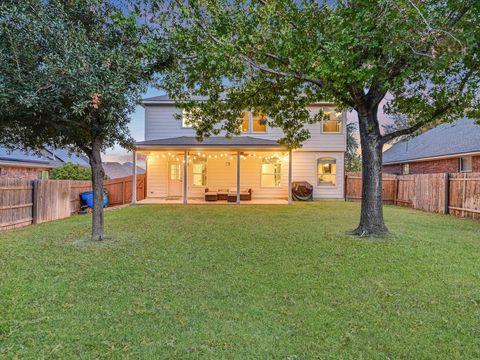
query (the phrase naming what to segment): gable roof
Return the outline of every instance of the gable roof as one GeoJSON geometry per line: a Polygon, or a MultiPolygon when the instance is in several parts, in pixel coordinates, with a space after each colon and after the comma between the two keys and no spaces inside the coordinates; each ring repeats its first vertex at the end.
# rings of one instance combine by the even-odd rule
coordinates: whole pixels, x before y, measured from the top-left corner
{"type": "MultiPolygon", "coordinates": [[[[118,162],[103,162],[103,166],[106,174],[110,179],[113,179],[125,177],[132,176],[133,170],[133,163],[129,162],[122,164],[118,162]]],[[[141,174],[145,173],[145,170],[137,165],[137,174],[141,174]]]]}
{"type": "MultiPolygon", "coordinates": [[[[175,99],[172,98],[167,95],[160,95],[162,96],[158,96],[146,98],[142,99],[141,104],[142,106],[149,105],[160,105],[175,104],[175,99]]],[[[208,98],[209,97],[205,96],[194,95],[190,97],[190,100],[199,101],[199,102],[208,100],[208,98]]],[[[314,104],[323,105],[331,105],[334,103],[323,101],[319,101],[314,103],[314,104]]],[[[225,100],[225,94],[224,93],[220,94],[220,100],[225,100]]]]}
{"type": "Polygon", "coordinates": [[[49,152],[51,155],[59,160],[63,163],[67,163],[68,162],[73,163],[79,165],[83,167],[90,167],[89,161],[87,157],[84,155],[73,153],[66,149],[58,148],[55,149],[50,147],[46,147],[45,150],[49,152]]]}
{"type": "Polygon", "coordinates": [[[286,148],[273,140],[259,138],[247,136],[239,136],[228,138],[221,136],[211,137],[203,139],[203,141],[199,141],[194,137],[183,136],[179,137],[152,140],[137,142],[135,146],[147,148],[149,147],[178,148],[200,148],[204,147],[211,148],[276,148],[281,149],[286,148]]]}
{"type": "Polygon", "coordinates": [[[396,143],[389,149],[384,152],[383,159],[384,164],[398,163],[418,160],[435,157],[453,156],[458,154],[462,154],[480,152],[480,125],[475,124],[475,120],[464,118],[451,123],[442,124],[416,137],[396,143]]]}
{"type": "Polygon", "coordinates": [[[55,149],[46,147],[41,151],[37,153],[33,151],[17,149],[9,150],[8,148],[0,146],[0,164],[14,166],[32,167],[51,168],[63,165],[65,163],[70,162],[85,167],[89,167],[89,163],[79,155],[74,154],[65,149],[55,149]]]}
{"type": "MultiPolygon", "coordinates": [[[[171,98],[167,95],[160,95],[162,96],[158,96],[142,99],[142,104],[156,104],[154,103],[163,104],[174,104],[175,100],[171,98]]],[[[208,97],[204,96],[193,96],[189,99],[191,100],[200,101],[204,101],[208,100],[208,97]]]]}

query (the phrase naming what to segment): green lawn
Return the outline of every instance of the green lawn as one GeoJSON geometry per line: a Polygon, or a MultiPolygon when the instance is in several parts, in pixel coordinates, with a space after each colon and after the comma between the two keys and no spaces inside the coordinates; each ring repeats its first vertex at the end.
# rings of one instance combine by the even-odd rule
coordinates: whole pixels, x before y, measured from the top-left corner
{"type": "Polygon", "coordinates": [[[88,242],[90,217],[80,216],[0,234],[0,358],[74,358],[313,359],[452,359],[480,358],[480,222],[386,206],[386,221],[394,235],[386,240],[358,239],[345,234],[357,224],[359,205],[354,203],[324,202],[286,206],[140,206],[106,212],[106,229],[111,239],[102,243],[88,242]]]}

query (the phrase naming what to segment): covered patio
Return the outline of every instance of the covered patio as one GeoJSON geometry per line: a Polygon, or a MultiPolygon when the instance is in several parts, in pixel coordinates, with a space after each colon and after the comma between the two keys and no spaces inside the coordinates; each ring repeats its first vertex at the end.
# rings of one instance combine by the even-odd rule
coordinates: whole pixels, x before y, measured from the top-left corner
{"type": "MultiPolygon", "coordinates": [[[[179,137],[145,141],[137,143],[134,152],[133,181],[137,182],[136,166],[138,154],[144,154],[147,160],[147,196],[144,200],[131,202],[141,204],[282,204],[290,204],[292,199],[292,151],[272,140],[250,137],[234,137],[230,139],[223,137],[212,137],[200,142],[193,137],[179,137]]],[[[135,193],[131,198],[136,199],[135,193]]]]}

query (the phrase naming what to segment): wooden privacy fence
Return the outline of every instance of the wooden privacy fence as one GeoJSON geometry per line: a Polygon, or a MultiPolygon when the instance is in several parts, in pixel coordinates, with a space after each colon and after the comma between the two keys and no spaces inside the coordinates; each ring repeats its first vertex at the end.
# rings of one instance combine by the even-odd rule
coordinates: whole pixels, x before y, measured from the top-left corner
{"type": "MultiPolygon", "coordinates": [[[[384,174],[382,179],[383,185],[382,191],[384,204],[390,204],[408,207],[425,211],[472,218],[480,218],[480,173],[454,173],[450,174],[442,173],[437,174],[395,175],[384,174]]],[[[361,174],[355,173],[347,173],[345,177],[345,196],[346,200],[360,200],[362,183],[361,174]]]]}
{"type": "MultiPolygon", "coordinates": [[[[79,194],[86,191],[91,191],[91,181],[51,180],[38,180],[0,179],[0,230],[4,230],[36,223],[40,223],[68,217],[80,211],[80,199],[79,194]]],[[[132,177],[105,180],[105,188],[108,194],[109,206],[115,206],[130,203],[132,198],[132,177]]],[[[139,174],[137,178],[137,201],[146,198],[146,181],[145,174],[139,174]]]]}

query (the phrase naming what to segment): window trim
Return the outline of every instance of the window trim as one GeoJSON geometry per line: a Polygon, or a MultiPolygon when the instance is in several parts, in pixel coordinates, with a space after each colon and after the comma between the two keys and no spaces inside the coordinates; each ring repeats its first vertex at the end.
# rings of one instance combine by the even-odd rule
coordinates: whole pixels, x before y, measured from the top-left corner
{"type": "Polygon", "coordinates": [[[318,188],[337,189],[338,187],[338,177],[339,179],[338,172],[338,160],[336,157],[327,155],[325,156],[321,156],[316,158],[315,163],[315,187],[318,188]],[[335,177],[335,185],[322,184],[318,184],[318,161],[322,159],[331,159],[335,161],[336,168],[335,177]]]}
{"type": "Polygon", "coordinates": [[[279,174],[280,175],[279,184],[278,186],[264,186],[263,183],[262,178],[263,180],[263,175],[271,175],[275,176],[276,175],[271,173],[265,174],[263,172],[263,163],[264,159],[261,160],[260,165],[260,188],[265,189],[278,189],[282,188],[282,177],[283,179],[282,170],[282,161],[279,157],[278,159],[278,164],[280,165],[280,169],[279,174]]]}
{"type": "Polygon", "coordinates": [[[459,172],[464,173],[468,173],[472,172],[473,168],[473,157],[471,156],[463,156],[459,158],[459,172]],[[463,159],[465,158],[469,158],[470,160],[470,169],[468,170],[464,170],[462,169],[463,159]]]}
{"type": "MultiPolygon", "coordinates": [[[[345,113],[343,112],[341,112],[341,117],[340,121],[341,125],[341,131],[337,132],[325,132],[323,129],[324,120],[323,116],[320,125],[320,132],[321,134],[332,135],[340,135],[344,133],[344,129],[345,127],[344,125],[345,121],[344,117],[345,113]]],[[[326,110],[322,106],[321,110],[322,112],[326,110]]],[[[333,109],[331,110],[336,112],[336,109],[334,108],[330,108],[333,109]]]]}
{"type": "Polygon", "coordinates": [[[192,167],[191,171],[192,177],[191,184],[192,182],[192,187],[197,188],[203,188],[207,186],[207,161],[201,161],[195,160],[197,161],[192,161],[192,167]],[[194,175],[197,174],[202,175],[205,182],[205,185],[195,185],[194,182],[194,175]],[[200,163],[204,165],[204,172],[205,174],[202,173],[202,174],[194,172],[193,167],[194,169],[193,165],[196,163],[200,163]]]}

